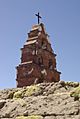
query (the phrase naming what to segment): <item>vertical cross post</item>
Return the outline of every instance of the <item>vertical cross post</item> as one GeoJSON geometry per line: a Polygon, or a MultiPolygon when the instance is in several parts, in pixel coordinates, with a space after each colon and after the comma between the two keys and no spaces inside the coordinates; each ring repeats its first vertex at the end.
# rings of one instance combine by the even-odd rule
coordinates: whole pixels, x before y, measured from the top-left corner
{"type": "Polygon", "coordinates": [[[37,16],[38,20],[38,25],[40,22],[40,18],[43,18],[39,15],[39,11],[38,14],[34,14],[37,16]]]}

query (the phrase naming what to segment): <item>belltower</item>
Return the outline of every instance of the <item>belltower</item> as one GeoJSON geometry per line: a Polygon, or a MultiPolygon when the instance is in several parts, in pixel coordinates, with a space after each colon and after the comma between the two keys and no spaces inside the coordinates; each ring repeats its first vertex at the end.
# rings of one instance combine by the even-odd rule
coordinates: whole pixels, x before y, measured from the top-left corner
{"type": "Polygon", "coordinates": [[[16,79],[17,83],[17,87],[21,87],[30,85],[38,83],[47,82],[58,82],[60,79],[60,72],[57,71],[56,66],[56,55],[51,47],[50,40],[49,42],[49,37],[45,30],[44,25],[43,23],[39,23],[39,24],[32,26],[32,28],[30,32],[28,34],[28,38],[23,47],[22,49],[21,47],[21,63],[16,67],[17,69],[17,77],[16,79]]]}

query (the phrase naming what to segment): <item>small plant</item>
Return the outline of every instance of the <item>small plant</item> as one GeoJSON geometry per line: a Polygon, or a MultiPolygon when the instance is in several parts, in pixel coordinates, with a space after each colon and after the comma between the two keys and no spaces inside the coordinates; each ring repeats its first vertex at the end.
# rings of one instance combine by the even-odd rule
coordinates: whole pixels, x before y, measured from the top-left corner
{"type": "Polygon", "coordinates": [[[79,96],[80,95],[76,94],[74,96],[74,101],[75,101],[79,100],[79,96]]]}
{"type": "Polygon", "coordinates": [[[70,94],[71,97],[74,97],[74,101],[79,100],[80,96],[80,86],[79,86],[73,90],[70,94]]]}
{"type": "Polygon", "coordinates": [[[22,98],[22,91],[18,91],[14,93],[13,98],[22,98]]]}
{"type": "Polygon", "coordinates": [[[31,85],[33,86],[28,86],[26,89],[25,96],[31,96],[35,94],[42,92],[41,91],[40,87],[35,85],[31,85]]]}
{"type": "Polygon", "coordinates": [[[70,82],[66,82],[64,83],[68,86],[74,87],[75,88],[79,86],[79,83],[77,82],[72,82],[68,81],[70,82]]]}
{"type": "Polygon", "coordinates": [[[41,116],[35,115],[31,115],[33,116],[26,116],[28,117],[24,116],[19,116],[15,118],[17,119],[43,119],[43,117],[41,116]]]}
{"type": "Polygon", "coordinates": [[[41,93],[41,88],[40,87],[35,85],[30,85],[32,86],[28,86],[24,89],[18,90],[18,91],[14,93],[13,98],[15,99],[22,98],[28,96],[37,95],[41,93]]]}
{"type": "Polygon", "coordinates": [[[16,117],[16,119],[27,119],[27,117],[23,116],[20,116],[16,117]]]}
{"type": "Polygon", "coordinates": [[[16,92],[9,92],[8,97],[8,99],[13,99],[14,93],[16,92]]]}

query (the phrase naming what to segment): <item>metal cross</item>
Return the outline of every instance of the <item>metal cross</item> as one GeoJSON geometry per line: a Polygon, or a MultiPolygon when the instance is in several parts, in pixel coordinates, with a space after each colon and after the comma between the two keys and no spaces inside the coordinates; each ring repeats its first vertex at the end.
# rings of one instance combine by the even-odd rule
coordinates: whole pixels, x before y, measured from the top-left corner
{"type": "Polygon", "coordinates": [[[40,18],[43,18],[39,15],[39,11],[38,14],[34,14],[38,17],[38,25],[40,22],[40,18]]]}

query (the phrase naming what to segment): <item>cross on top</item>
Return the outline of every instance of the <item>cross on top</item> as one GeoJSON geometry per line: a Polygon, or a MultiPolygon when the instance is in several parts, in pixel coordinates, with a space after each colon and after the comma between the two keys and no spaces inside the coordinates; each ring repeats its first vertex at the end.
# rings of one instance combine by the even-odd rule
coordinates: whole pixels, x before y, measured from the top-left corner
{"type": "Polygon", "coordinates": [[[38,14],[34,14],[37,16],[38,20],[38,25],[40,22],[40,18],[43,18],[39,15],[39,11],[38,14]]]}

